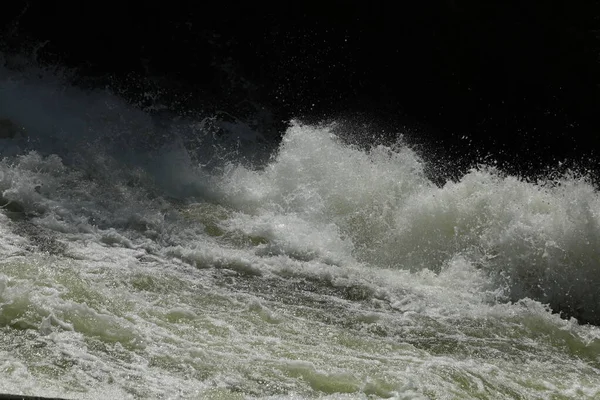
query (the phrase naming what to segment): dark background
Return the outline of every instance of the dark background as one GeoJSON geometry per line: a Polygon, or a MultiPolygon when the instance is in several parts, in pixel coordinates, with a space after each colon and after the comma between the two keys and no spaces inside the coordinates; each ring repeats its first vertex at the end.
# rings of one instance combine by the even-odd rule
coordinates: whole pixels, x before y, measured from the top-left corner
{"type": "Polygon", "coordinates": [[[210,112],[221,108],[242,116],[257,105],[274,113],[274,128],[270,135],[276,139],[292,116],[314,121],[338,118],[375,125],[390,138],[401,130],[436,156],[453,158],[455,168],[445,172],[451,176],[489,155],[509,172],[529,176],[555,168],[559,160],[599,171],[596,154],[600,144],[600,18],[598,1],[472,1],[446,0],[425,2],[331,1],[270,5],[248,2],[244,4],[162,1],[143,5],[125,2],[35,2],[15,1],[2,5],[2,48],[5,53],[35,51],[39,60],[77,68],[82,85],[112,85],[134,102],[145,89],[161,87],[167,99],[177,99],[180,110],[195,107],[210,112]]]}

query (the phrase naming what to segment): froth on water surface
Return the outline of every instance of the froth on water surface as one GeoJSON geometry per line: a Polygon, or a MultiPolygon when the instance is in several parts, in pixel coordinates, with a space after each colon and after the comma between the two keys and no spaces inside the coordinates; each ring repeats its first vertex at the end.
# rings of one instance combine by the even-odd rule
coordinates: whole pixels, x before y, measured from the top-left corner
{"type": "Polygon", "coordinates": [[[407,147],[395,150],[381,145],[366,151],[342,145],[328,129],[293,124],[284,138],[277,157],[262,171],[253,171],[234,165],[226,175],[226,198],[252,215],[248,220],[248,231],[272,236],[274,242],[283,243],[287,234],[289,243],[311,240],[310,252],[323,245],[322,254],[350,257],[369,266],[418,271],[426,269],[439,273],[456,257],[463,257],[489,276],[490,285],[502,291],[505,300],[533,299],[550,304],[553,309],[579,318],[584,322],[598,323],[598,292],[594,289],[600,278],[598,245],[600,204],[597,190],[586,179],[567,176],[551,182],[531,183],[487,167],[472,170],[456,182],[448,182],[441,187],[433,184],[424,173],[423,162],[407,147]],[[310,239],[309,234],[298,235],[304,225],[321,226],[310,239]],[[279,225],[265,224],[265,220],[278,221],[279,225]]]}
{"type": "Polygon", "coordinates": [[[597,398],[600,394],[600,333],[598,308],[600,209],[598,191],[584,179],[566,175],[552,182],[531,183],[486,167],[471,170],[458,180],[433,184],[420,157],[408,145],[357,147],[339,139],[331,126],[308,125],[292,120],[277,150],[259,166],[249,163],[242,146],[259,152],[263,142],[240,121],[228,122],[218,135],[202,120],[179,118],[157,127],[151,116],[107,92],[84,91],[55,78],[39,79],[0,69],[0,116],[25,129],[28,135],[0,138],[4,158],[0,164],[0,331],[0,389],[4,392],[82,398],[518,398],[597,398]],[[148,131],[167,136],[150,144],[144,139],[148,131]],[[236,148],[241,134],[248,143],[236,148]]]}

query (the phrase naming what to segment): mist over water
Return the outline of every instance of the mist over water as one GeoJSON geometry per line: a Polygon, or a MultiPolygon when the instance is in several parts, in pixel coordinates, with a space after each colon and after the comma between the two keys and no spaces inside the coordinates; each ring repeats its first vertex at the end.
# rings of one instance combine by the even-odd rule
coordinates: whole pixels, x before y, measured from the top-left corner
{"type": "Polygon", "coordinates": [[[337,124],[309,125],[293,119],[276,150],[269,149],[261,132],[242,121],[217,115],[172,118],[137,108],[108,91],[79,89],[59,70],[29,67],[21,71],[0,68],[0,118],[11,133],[0,138],[0,196],[3,208],[0,217],[0,391],[74,398],[452,398],[597,398],[600,394],[600,249],[600,195],[587,179],[573,174],[536,182],[525,181],[486,165],[472,170],[456,180],[436,185],[426,171],[426,162],[405,143],[358,147],[339,138],[337,124]]]}

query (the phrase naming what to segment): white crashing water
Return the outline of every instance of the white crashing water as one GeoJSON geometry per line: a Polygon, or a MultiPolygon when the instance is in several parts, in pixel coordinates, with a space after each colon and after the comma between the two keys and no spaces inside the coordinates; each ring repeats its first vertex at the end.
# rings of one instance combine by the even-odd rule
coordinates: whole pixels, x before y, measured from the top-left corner
{"type": "Polygon", "coordinates": [[[84,92],[45,71],[18,73],[0,69],[0,117],[27,131],[27,137],[1,138],[0,191],[4,206],[0,216],[0,392],[73,398],[328,399],[587,399],[600,398],[600,328],[561,318],[551,309],[565,311],[589,321],[600,321],[600,195],[587,181],[570,177],[534,184],[484,168],[470,172],[457,182],[438,187],[426,178],[422,162],[409,147],[360,149],[341,143],[329,128],[292,123],[274,157],[263,167],[252,170],[224,151],[226,139],[208,135],[202,122],[178,120],[169,127],[171,137],[197,138],[193,149],[189,140],[171,141],[156,152],[143,142],[156,127],[151,117],[104,92],[84,92]]]}

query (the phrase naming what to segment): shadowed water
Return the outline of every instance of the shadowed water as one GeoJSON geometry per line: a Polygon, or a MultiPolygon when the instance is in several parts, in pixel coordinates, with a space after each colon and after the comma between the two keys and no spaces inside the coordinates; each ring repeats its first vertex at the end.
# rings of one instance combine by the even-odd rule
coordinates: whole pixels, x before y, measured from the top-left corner
{"type": "Polygon", "coordinates": [[[0,220],[0,389],[4,392],[80,398],[440,398],[508,399],[513,398],[596,398],[600,393],[600,330],[584,322],[599,323],[600,195],[586,179],[569,174],[553,180],[527,182],[484,166],[440,187],[427,178],[424,161],[406,144],[360,148],[346,144],[333,133],[335,126],[313,126],[292,120],[277,151],[260,155],[269,161],[252,166],[249,156],[262,150],[260,135],[239,122],[222,122],[218,136],[205,119],[177,119],[166,124],[104,91],[81,91],[53,71],[15,72],[1,69],[0,74],[0,116],[28,134],[1,139],[0,188],[3,207],[0,220]]]}

